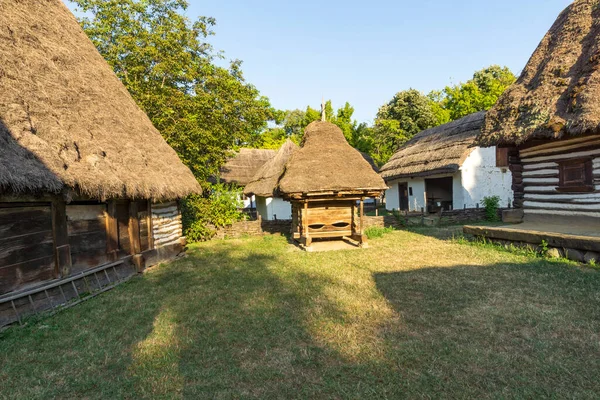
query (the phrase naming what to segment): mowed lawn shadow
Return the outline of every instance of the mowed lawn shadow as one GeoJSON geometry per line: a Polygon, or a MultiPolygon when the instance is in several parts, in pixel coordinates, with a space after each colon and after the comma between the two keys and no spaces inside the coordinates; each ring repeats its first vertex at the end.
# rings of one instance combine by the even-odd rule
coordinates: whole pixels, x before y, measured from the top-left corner
{"type": "Polygon", "coordinates": [[[422,393],[437,393],[461,397],[507,397],[596,397],[600,392],[600,276],[596,271],[558,264],[528,263],[522,264],[497,264],[489,266],[474,266],[436,267],[389,273],[376,273],[374,277],[377,287],[400,316],[401,324],[389,324],[384,333],[389,348],[388,357],[395,359],[401,369],[405,368],[415,390],[422,393]]]}

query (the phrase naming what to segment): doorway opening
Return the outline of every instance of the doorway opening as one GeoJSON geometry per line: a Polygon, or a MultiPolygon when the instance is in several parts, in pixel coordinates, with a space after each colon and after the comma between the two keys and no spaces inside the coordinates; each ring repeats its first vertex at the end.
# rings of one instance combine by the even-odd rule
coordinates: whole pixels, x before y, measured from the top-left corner
{"type": "Polygon", "coordinates": [[[440,211],[453,210],[453,177],[443,177],[445,178],[425,179],[425,185],[427,204],[427,211],[430,213],[436,213],[440,211]]]}

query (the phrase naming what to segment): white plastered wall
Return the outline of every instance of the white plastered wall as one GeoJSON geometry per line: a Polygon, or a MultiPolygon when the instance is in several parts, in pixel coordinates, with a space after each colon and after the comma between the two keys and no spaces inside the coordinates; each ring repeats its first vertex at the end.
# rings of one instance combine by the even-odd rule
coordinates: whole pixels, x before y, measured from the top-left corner
{"type": "Polygon", "coordinates": [[[250,197],[246,197],[242,199],[243,204],[243,208],[249,208],[254,207],[256,203],[255,204],[256,199],[254,195],[250,197]]]}
{"type": "Polygon", "coordinates": [[[256,197],[256,202],[257,210],[263,220],[275,220],[275,218],[279,220],[286,219],[291,219],[291,204],[288,202],[280,198],[272,198],[256,197]]]}
{"type": "Polygon", "coordinates": [[[398,183],[407,183],[409,190],[409,211],[421,211],[421,207],[425,207],[424,193],[425,195],[425,184],[424,179],[420,178],[412,179],[408,178],[406,179],[386,182],[389,188],[386,192],[386,209],[391,210],[398,210],[400,206],[398,183]],[[410,194],[412,187],[412,195],[410,194]]]}
{"type": "Polygon", "coordinates": [[[455,190],[455,195],[454,208],[462,208],[466,204],[466,208],[475,208],[478,203],[481,208],[483,198],[496,195],[500,197],[500,207],[507,207],[509,202],[513,199],[512,182],[512,176],[508,168],[502,168],[496,167],[496,148],[492,147],[486,148],[476,147],[469,155],[464,162],[460,170],[461,191],[460,200],[458,194],[460,192],[455,190]]]}

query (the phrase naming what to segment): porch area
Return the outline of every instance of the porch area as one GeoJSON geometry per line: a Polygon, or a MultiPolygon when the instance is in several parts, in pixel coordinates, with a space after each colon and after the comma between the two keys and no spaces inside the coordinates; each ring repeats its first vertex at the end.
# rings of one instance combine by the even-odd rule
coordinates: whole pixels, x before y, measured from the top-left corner
{"type": "Polygon", "coordinates": [[[463,228],[464,233],[502,243],[506,241],[522,245],[541,246],[544,241],[551,255],[563,257],[582,262],[600,262],[600,219],[584,217],[565,217],[546,215],[526,215],[522,223],[498,226],[486,226],[468,225],[463,228]]]}

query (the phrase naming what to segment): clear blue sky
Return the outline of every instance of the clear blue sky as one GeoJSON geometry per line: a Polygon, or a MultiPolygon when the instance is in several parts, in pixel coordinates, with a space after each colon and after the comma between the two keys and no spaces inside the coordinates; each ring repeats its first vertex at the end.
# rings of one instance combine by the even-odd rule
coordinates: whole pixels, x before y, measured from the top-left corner
{"type": "Polygon", "coordinates": [[[474,71],[492,64],[506,65],[518,74],[560,12],[572,0],[525,0],[475,1],[421,0],[349,1],[331,0],[326,2],[313,0],[297,1],[267,0],[261,1],[233,0],[209,1],[190,0],[188,15],[192,19],[199,15],[211,16],[217,19],[216,35],[209,39],[216,49],[223,50],[227,59],[242,59],[245,77],[270,99],[273,106],[282,109],[303,109],[309,104],[316,108],[320,105],[321,96],[331,100],[336,108],[348,101],[355,107],[355,116],[359,121],[372,122],[379,106],[390,99],[396,92],[413,87],[425,93],[433,89],[440,89],[449,84],[468,80],[474,71]]]}

